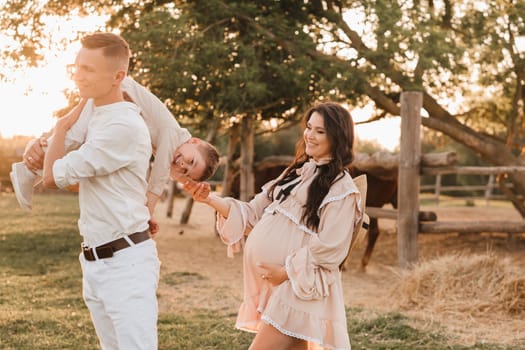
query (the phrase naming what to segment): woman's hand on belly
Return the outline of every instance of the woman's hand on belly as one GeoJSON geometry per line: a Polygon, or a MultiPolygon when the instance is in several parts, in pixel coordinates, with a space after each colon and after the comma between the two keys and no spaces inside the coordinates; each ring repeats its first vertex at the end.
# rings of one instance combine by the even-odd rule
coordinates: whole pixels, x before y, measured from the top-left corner
{"type": "Polygon", "coordinates": [[[259,262],[256,264],[260,271],[260,277],[274,286],[280,285],[280,284],[288,279],[288,275],[284,266],[276,264],[270,264],[259,262]]]}

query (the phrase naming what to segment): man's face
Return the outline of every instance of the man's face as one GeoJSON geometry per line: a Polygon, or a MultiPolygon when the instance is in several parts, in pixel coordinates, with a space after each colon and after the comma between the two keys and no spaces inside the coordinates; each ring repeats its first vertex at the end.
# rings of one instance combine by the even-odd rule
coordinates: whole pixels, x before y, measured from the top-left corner
{"type": "Polygon", "coordinates": [[[74,68],[73,79],[79,90],[80,96],[84,98],[93,98],[97,103],[97,100],[102,99],[110,93],[116,82],[117,71],[115,67],[111,67],[110,63],[106,57],[102,54],[102,49],[92,49],[82,48],[77,55],[74,68]]]}
{"type": "Polygon", "coordinates": [[[179,146],[175,152],[170,171],[171,177],[176,180],[177,179],[184,175],[196,181],[200,181],[200,179],[204,174],[206,167],[206,161],[200,150],[198,140],[194,139],[190,139],[189,141],[179,146]]]}

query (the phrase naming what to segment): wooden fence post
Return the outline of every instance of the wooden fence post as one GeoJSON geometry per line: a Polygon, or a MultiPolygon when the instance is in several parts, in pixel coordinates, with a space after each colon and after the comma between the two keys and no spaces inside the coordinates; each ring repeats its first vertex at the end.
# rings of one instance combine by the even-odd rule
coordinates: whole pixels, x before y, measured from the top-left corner
{"type": "Polygon", "coordinates": [[[420,146],[421,112],[423,96],[421,92],[402,92],[401,97],[401,120],[400,151],[398,185],[398,218],[397,222],[398,240],[398,263],[401,268],[408,268],[417,262],[418,256],[417,238],[418,234],[418,227],[420,172],[421,151],[420,146]]]}

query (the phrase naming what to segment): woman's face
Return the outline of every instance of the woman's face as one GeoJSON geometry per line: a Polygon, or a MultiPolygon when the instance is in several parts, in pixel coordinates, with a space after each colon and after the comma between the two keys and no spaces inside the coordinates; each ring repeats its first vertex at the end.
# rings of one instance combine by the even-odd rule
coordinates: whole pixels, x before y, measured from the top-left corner
{"type": "Polygon", "coordinates": [[[306,127],[304,131],[305,151],[307,155],[311,157],[317,161],[331,157],[331,145],[328,139],[324,124],[324,120],[322,116],[317,112],[313,112],[308,121],[307,122],[306,127]]]}

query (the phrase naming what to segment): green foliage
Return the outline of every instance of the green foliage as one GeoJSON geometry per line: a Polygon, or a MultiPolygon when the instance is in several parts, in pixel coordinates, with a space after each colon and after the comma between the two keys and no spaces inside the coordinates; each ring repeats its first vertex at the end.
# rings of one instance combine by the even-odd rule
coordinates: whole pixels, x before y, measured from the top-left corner
{"type": "MultiPolygon", "coordinates": [[[[399,96],[402,91],[414,90],[424,92],[424,108],[429,117],[422,120],[424,124],[447,135],[471,149],[492,164],[516,165],[521,161],[516,157],[525,145],[525,83],[525,50],[518,47],[518,39],[525,35],[525,6],[523,1],[498,0],[476,1],[465,0],[413,1],[362,0],[358,1],[259,1],[237,0],[184,1],[150,0],[138,2],[118,1],[65,1],[21,2],[17,0],[6,0],[0,15],[0,26],[11,41],[0,54],[8,62],[23,60],[33,64],[40,59],[46,33],[42,31],[45,15],[73,15],[75,10],[85,13],[96,8],[99,13],[113,13],[108,26],[120,29],[135,50],[136,67],[133,74],[167,102],[181,122],[201,134],[220,125],[225,133],[241,116],[256,116],[258,121],[276,118],[281,121],[298,119],[302,111],[313,102],[331,99],[356,104],[375,101],[377,118],[399,114],[399,96]]],[[[517,189],[525,192],[525,178],[512,177],[517,189]]]]}
{"type": "Polygon", "coordinates": [[[287,155],[294,156],[296,144],[302,137],[302,129],[298,123],[290,128],[282,129],[269,133],[265,133],[256,138],[255,147],[254,145],[256,162],[266,157],[276,155],[287,155]]]}
{"type": "MultiPolygon", "coordinates": [[[[232,124],[231,117],[238,118],[244,115],[255,115],[261,120],[272,118],[282,119],[286,111],[294,109],[302,109],[312,101],[315,82],[311,77],[317,75],[314,61],[295,54],[276,41],[270,40],[265,33],[255,30],[255,26],[267,26],[283,25],[281,13],[268,7],[280,7],[279,3],[230,2],[208,1],[182,3],[175,9],[169,4],[154,7],[120,26],[124,37],[136,48],[134,55],[136,76],[140,81],[148,83],[149,87],[163,99],[167,100],[169,106],[180,120],[201,128],[209,126],[211,120],[220,120],[225,128],[232,124]]],[[[310,38],[301,30],[292,37],[294,41],[314,47],[310,38]]]]}

